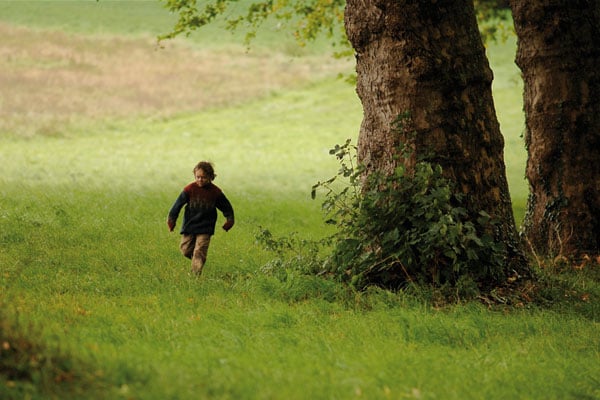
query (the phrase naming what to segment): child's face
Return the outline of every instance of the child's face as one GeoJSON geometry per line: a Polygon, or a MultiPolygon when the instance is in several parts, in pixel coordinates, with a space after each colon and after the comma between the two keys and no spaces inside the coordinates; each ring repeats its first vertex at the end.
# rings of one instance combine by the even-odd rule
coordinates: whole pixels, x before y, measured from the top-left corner
{"type": "Polygon", "coordinates": [[[206,185],[211,182],[210,178],[208,177],[202,169],[197,169],[194,174],[195,176],[195,181],[198,186],[202,187],[206,185]]]}

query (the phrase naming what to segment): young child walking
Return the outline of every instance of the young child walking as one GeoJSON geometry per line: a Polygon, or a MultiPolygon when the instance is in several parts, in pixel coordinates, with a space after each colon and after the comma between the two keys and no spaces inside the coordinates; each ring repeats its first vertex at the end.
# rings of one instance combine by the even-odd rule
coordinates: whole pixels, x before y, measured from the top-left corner
{"type": "Polygon", "coordinates": [[[183,255],[191,260],[191,272],[197,276],[201,275],[206,260],[211,237],[214,233],[217,219],[217,209],[221,211],[226,219],[222,228],[227,232],[234,226],[234,211],[231,204],[220,188],[212,183],[216,176],[212,164],[206,161],[201,161],[193,169],[195,181],[185,186],[168,213],[167,224],[170,232],[174,230],[181,209],[186,205],[180,232],[182,236],[180,245],[180,249],[183,255]]]}

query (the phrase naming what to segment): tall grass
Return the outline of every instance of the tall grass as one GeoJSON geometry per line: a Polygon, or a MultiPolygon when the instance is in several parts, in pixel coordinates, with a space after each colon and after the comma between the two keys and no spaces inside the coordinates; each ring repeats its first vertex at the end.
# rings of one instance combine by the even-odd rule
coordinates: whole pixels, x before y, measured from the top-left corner
{"type": "MultiPolygon", "coordinates": [[[[346,135],[342,126],[336,125],[335,102],[324,101],[320,120],[309,124],[325,136],[301,134],[287,116],[291,112],[271,112],[280,107],[295,110],[315,90],[323,100],[346,86],[332,82],[232,109],[179,118],[153,124],[124,122],[64,138],[9,139],[2,142],[3,163],[7,168],[1,179],[2,285],[10,310],[43,330],[42,340],[58,344],[74,357],[87,374],[59,384],[63,396],[76,395],[90,375],[100,384],[89,392],[100,398],[449,398],[574,398],[597,395],[598,324],[576,314],[529,310],[496,313],[474,304],[437,311],[408,298],[383,292],[358,293],[291,274],[283,281],[259,273],[269,256],[252,240],[260,224],[281,232],[298,231],[318,238],[321,233],[318,205],[308,198],[308,186],[331,167],[325,145],[346,135]],[[191,175],[190,166],[199,158],[213,158],[217,167],[217,183],[227,192],[237,209],[238,225],[229,233],[216,234],[204,277],[199,282],[188,277],[189,264],[177,253],[177,235],[168,234],[163,220],[172,200],[191,175]],[[284,132],[271,125],[280,118],[287,128],[284,132]],[[249,139],[263,134],[260,142],[249,139]],[[257,112],[244,112],[246,106],[257,112]]],[[[9,399],[17,390],[8,385],[4,389],[9,399]]],[[[46,385],[41,393],[56,393],[52,385],[46,385]]]]}
{"type": "MultiPolygon", "coordinates": [[[[476,302],[437,309],[415,297],[373,289],[361,294],[332,282],[287,271],[278,278],[260,271],[271,255],[254,242],[260,226],[281,234],[297,231],[303,237],[317,239],[326,234],[317,201],[310,200],[310,187],[318,180],[332,175],[337,166],[327,149],[357,134],[362,111],[351,86],[329,77],[298,87],[277,90],[238,104],[159,118],[147,116],[87,118],[78,123],[58,125],[56,135],[0,136],[0,304],[0,362],[18,350],[24,339],[45,345],[38,350],[47,356],[41,366],[27,356],[25,363],[40,373],[24,380],[0,372],[0,398],[215,399],[317,398],[532,399],[599,398],[598,288],[588,269],[574,275],[570,290],[554,287],[555,304],[545,308],[527,304],[520,308],[490,309],[476,302]],[[167,231],[165,220],[167,211],[182,187],[192,179],[191,167],[201,158],[214,161],[218,177],[215,183],[225,191],[236,209],[236,226],[229,232],[218,231],[213,239],[204,275],[199,280],[189,277],[189,262],[177,252],[178,235],[167,231]]],[[[522,146],[518,138],[507,140],[507,151],[523,166],[522,146]]],[[[521,95],[508,84],[500,85],[507,106],[518,104],[521,95]]],[[[501,115],[503,131],[512,123],[519,133],[523,123],[501,115]]],[[[76,10],[82,5],[64,1],[62,10],[76,10]]],[[[500,47],[489,50],[513,52],[500,47]]],[[[507,77],[498,72],[497,81],[507,77]]]]}

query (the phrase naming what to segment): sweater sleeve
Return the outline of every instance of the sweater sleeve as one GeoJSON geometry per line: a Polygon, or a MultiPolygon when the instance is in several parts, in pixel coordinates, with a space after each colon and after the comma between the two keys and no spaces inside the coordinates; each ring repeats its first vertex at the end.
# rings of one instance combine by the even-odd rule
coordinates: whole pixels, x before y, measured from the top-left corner
{"type": "Polygon", "coordinates": [[[229,220],[233,221],[234,219],[234,212],[233,208],[231,204],[227,198],[224,193],[221,192],[221,193],[217,199],[216,203],[216,207],[221,211],[226,219],[229,220]]]}
{"type": "Polygon", "coordinates": [[[187,193],[184,191],[182,191],[172,206],[169,212],[168,217],[169,220],[176,221],[183,206],[187,203],[189,199],[187,193]]]}

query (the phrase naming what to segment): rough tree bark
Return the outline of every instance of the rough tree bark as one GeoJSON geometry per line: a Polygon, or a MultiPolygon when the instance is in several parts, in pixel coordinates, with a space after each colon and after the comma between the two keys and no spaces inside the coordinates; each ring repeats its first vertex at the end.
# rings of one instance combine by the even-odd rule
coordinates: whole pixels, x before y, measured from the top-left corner
{"type": "Polygon", "coordinates": [[[598,254],[600,245],[600,10],[599,0],[544,0],[536,1],[510,0],[515,26],[518,37],[518,49],[516,61],[523,74],[526,127],[525,139],[529,154],[526,171],[530,192],[523,231],[523,236],[534,251],[543,257],[556,256],[579,257],[585,254],[598,254]]]}
{"type": "Polygon", "coordinates": [[[484,210],[500,222],[494,238],[507,245],[507,271],[528,272],[519,244],[505,172],[503,157],[503,140],[495,112],[491,89],[492,76],[477,26],[473,2],[468,0],[347,0],[345,15],[346,31],[356,54],[357,90],[364,109],[364,117],[360,130],[358,145],[359,158],[368,171],[392,171],[396,162],[394,155],[399,140],[407,143],[408,138],[399,136],[393,129],[393,122],[400,114],[408,112],[412,120],[410,130],[416,132],[415,153],[433,150],[437,162],[443,166],[445,175],[457,183],[457,187],[466,194],[467,208],[474,221],[479,211],[484,210]]]}

